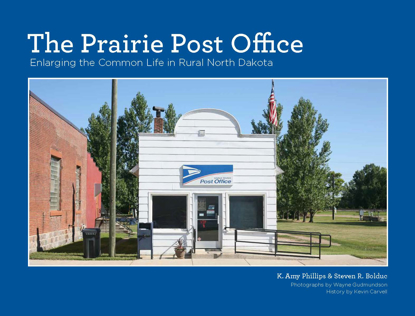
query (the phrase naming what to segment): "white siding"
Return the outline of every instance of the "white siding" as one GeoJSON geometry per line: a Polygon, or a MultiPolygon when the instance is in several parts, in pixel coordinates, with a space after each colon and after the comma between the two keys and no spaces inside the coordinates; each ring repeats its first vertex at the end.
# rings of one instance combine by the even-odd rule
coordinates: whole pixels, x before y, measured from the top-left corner
{"type": "MultiPolygon", "coordinates": [[[[213,110],[200,110],[187,113],[177,123],[174,135],[140,134],[139,140],[139,215],[140,221],[150,221],[152,217],[151,210],[151,194],[188,194],[188,230],[155,230],[154,243],[154,250],[156,254],[170,254],[174,252],[174,244],[180,237],[184,237],[189,248],[192,248],[193,206],[193,198],[195,193],[215,193],[222,195],[222,227],[227,226],[229,219],[228,197],[233,194],[244,195],[264,195],[264,222],[269,229],[276,229],[276,182],[275,159],[275,138],[270,135],[253,136],[247,135],[241,135],[239,125],[233,117],[223,111],[213,110]],[[232,164],[234,168],[233,186],[229,187],[183,187],[181,183],[181,168],[184,164],[232,164]],[[205,130],[206,135],[202,137],[198,136],[198,130],[205,130]]],[[[223,234],[222,247],[231,249],[234,245],[234,232],[230,230],[223,234]]],[[[268,242],[273,239],[272,235],[264,237],[253,237],[268,242]]],[[[254,246],[246,244],[246,248],[254,246]]]]}
{"type": "Polygon", "coordinates": [[[273,164],[274,156],[258,156],[254,155],[250,156],[232,155],[222,155],[219,148],[214,148],[211,150],[211,154],[201,155],[178,154],[174,155],[174,154],[171,155],[167,153],[163,154],[140,154],[140,162],[155,162],[154,157],[157,157],[157,162],[180,162],[181,164],[186,163],[193,161],[197,161],[200,163],[205,163],[213,162],[218,163],[223,163],[227,164],[235,162],[251,163],[269,163],[273,164]],[[217,155],[214,153],[218,153],[217,155]]]}
{"type": "MultiPolygon", "coordinates": [[[[144,169],[153,169],[151,170],[160,169],[180,169],[185,164],[201,164],[201,161],[193,160],[187,160],[180,162],[181,161],[168,162],[164,162],[160,163],[158,155],[153,156],[154,161],[142,161],[140,155],[140,172],[144,169]]],[[[256,169],[263,170],[268,170],[270,173],[275,172],[275,162],[263,163],[258,163],[250,161],[246,162],[238,162],[232,163],[235,171],[236,170],[256,169]]],[[[221,161],[215,157],[212,157],[216,159],[206,162],[205,160],[204,164],[219,164],[221,161]]],[[[183,157],[184,160],[187,157],[183,157]]],[[[230,164],[227,161],[226,164],[230,164]]]]}
{"type": "MultiPolygon", "coordinates": [[[[145,147],[141,148],[140,153],[142,155],[169,155],[167,156],[176,155],[181,155],[210,156],[213,150],[217,150],[217,144],[210,147],[202,147],[204,148],[197,147],[199,144],[195,144],[191,147],[170,147],[167,154],[166,152],[166,148],[154,147],[145,147]]],[[[274,157],[273,148],[264,149],[262,148],[257,148],[253,151],[252,148],[228,148],[220,146],[221,150],[216,152],[217,156],[257,156],[267,156],[274,157]]]]}

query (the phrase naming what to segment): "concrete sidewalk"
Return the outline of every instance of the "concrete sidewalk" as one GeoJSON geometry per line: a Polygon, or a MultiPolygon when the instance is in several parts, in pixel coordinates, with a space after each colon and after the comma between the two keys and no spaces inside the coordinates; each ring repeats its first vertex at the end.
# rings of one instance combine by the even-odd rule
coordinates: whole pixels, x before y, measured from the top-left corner
{"type": "Polygon", "coordinates": [[[160,259],[155,257],[153,261],[148,257],[138,260],[110,260],[106,261],[100,260],[93,260],[87,261],[79,260],[29,260],[29,266],[277,266],[366,266],[387,266],[387,258],[373,259],[362,259],[349,255],[323,255],[321,260],[317,259],[269,257],[257,256],[229,256],[214,259],[210,258],[172,259],[172,257],[160,259]]]}

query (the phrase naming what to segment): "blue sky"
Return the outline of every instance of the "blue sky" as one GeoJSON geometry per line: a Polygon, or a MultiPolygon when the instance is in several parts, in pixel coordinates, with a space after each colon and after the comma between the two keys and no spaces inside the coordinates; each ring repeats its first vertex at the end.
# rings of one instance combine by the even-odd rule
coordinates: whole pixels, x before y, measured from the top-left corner
{"type": "MultiPolygon", "coordinates": [[[[346,181],[351,180],[354,172],[370,162],[386,167],[387,147],[386,137],[387,123],[387,89],[386,80],[343,80],[327,79],[321,80],[281,79],[275,81],[276,100],[284,106],[282,118],[284,125],[283,133],[285,133],[292,109],[301,96],[312,101],[314,106],[330,124],[328,131],[323,138],[331,142],[332,152],[330,163],[331,170],[342,173],[346,181]]],[[[122,115],[138,91],[144,95],[150,107],[154,106],[167,107],[168,103],[173,103],[177,113],[185,113],[196,108],[216,108],[224,110],[234,115],[241,125],[242,132],[248,134],[252,133],[251,120],[262,120],[262,110],[266,108],[271,86],[271,79],[251,80],[197,80],[193,79],[179,80],[170,79],[166,80],[157,79],[151,80],[125,79],[118,82],[118,114],[122,115]]],[[[111,80],[52,80],[36,79],[30,81],[30,89],[37,95],[78,127],[86,127],[91,113],[97,113],[104,101],[111,105],[111,80]]]]}

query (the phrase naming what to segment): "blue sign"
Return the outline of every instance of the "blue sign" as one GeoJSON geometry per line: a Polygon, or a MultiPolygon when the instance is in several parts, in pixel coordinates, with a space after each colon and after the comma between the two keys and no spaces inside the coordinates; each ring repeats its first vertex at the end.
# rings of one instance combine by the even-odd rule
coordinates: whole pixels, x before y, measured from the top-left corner
{"type": "Polygon", "coordinates": [[[182,182],[184,186],[229,186],[233,184],[233,165],[183,165],[182,182]]]}

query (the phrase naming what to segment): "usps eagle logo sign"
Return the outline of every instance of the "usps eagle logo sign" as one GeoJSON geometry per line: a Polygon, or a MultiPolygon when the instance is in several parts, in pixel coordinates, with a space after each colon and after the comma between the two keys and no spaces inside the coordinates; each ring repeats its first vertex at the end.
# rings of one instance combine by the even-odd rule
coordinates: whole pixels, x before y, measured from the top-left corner
{"type": "Polygon", "coordinates": [[[231,186],[233,183],[233,165],[183,165],[182,182],[184,186],[231,186]]]}

